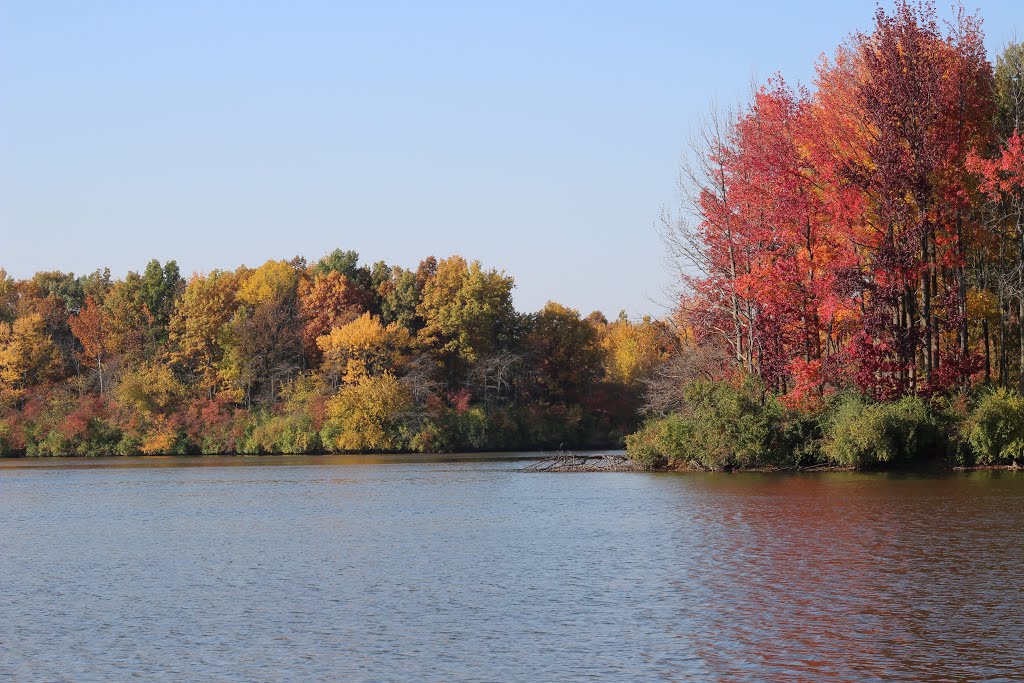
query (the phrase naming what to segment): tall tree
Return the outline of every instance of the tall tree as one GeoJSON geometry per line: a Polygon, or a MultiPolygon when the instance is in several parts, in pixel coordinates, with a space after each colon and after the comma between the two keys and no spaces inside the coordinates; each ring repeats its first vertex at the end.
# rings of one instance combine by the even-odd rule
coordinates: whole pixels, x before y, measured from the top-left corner
{"type": "Polygon", "coordinates": [[[82,348],[81,356],[83,365],[94,368],[97,374],[100,395],[104,393],[104,360],[108,357],[110,332],[109,325],[105,314],[90,295],[86,300],[85,305],[80,312],[70,317],[68,321],[70,328],[80,343],[82,348]]]}

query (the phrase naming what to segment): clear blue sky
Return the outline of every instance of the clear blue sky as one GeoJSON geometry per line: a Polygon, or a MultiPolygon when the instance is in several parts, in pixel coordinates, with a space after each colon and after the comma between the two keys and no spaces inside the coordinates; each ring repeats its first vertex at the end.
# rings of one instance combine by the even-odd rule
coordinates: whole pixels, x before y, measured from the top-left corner
{"type": "MultiPolygon", "coordinates": [[[[364,2],[88,1],[0,0],[0,265],[19,278],[47,268],[83,273],[107,265],[119,276],[152,258],[176,259],[186,273],[303,255],[311,260],[336,247],[357,249],[364,258],[414,267],[423,256],[461,253],[515,275],[517,307],[533,311],[550,298],[580,309],[660,314],[661,292],[669,277],[654,227],[660,205],[672,203],[679,161],[698,112],[712,99],[728,103],[748,93],[750,79],[782,71],[790,81],[810,79],[814,61],[851,31],[869,27],[875,3],[864,0],[837,2],[364,2]]],[[[1024,5],[993,0],[981,5],[991,51],[1024,27],[1024,5]]]]}

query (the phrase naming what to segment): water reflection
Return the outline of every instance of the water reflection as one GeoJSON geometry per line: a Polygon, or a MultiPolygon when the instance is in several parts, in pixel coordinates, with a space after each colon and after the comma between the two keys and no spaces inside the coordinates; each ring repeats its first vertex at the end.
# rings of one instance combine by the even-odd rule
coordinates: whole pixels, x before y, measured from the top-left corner
{"type": "Polygon", "coordinates": [[[24,460],[0,463],[0,571],[7,579],[0,593],[0,680],[120,680],[136,674],[148,680],[713,680],[730,681],[1013,680],[1024,672],[1024,595],[1020,583],[1024,544],[1024,474],[996,472],[927,477],[859,474],[771,475],[520,474],[520,454],[496,462],[484,456],[450,456],[434,462],[400,457],[259,459],[255,467],[237,459],[125,459],[64,467],[24,460]]]}

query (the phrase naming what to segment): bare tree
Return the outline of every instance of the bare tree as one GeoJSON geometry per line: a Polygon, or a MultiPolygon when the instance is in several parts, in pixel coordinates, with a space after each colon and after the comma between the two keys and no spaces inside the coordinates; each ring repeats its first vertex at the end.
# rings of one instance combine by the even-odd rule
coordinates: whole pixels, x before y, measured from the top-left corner
{"type": "MultiPolygon", "coordinates": [[[[688,153],[683,159],[678,185],[679,207],[676,213],[663,209],[660,220],[662,239],[667,247],[669,264],[673,269],[680,287],[675,293],[678,301],[685,306],[687,288],[694,278],[719,278],[728,283],[734,282],[742,271],[741,256],[734,247],[734,230],[729,203],[727,161],[733,152],[731,136],[737,115],[735,111],[711,105],[691,137],[688,153]],[[709,229],[720,232],[723,242],[729,245],[725,263],[709,254],[704,232],[709,229]],[[709,214],[708,207],[714,204],[723,208],[714,215],[709,214]]],[[[750,369],[753,363],[752,325],[753,313],[750,302],[743,299],[732,286],[716,303],[725,324],[716,329],[730,348],[735,359],[750,369]]]]}
{"type": "Polygon", "coordinates": [[[479,358],[472,366],[469,377],[470,389],[478,396],[482,398],[485,404],[490,405],[513,399],[524,372],[524,360],[522,355],[506,350],[501,350],[479,358]]]}
{"type": "Polygon", "coordinates": [[[644,411],[649,414],[663,416],[680,410],[685,407],[685,387],[691,383],[700,380],[710,380],[720,376],[732,362],[730,351],[724,344],[717,344],[711,341],[698,343],[679,334],[677,346],[643,383],[644,411]]]}

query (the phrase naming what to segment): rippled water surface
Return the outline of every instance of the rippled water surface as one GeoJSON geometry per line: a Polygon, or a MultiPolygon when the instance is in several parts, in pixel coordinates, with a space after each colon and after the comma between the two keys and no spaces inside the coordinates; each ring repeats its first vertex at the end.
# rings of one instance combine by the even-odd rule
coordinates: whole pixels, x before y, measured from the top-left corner
{"type": "Polygon", "coordinates": [[[29,681],[392,681],[712,680],[717,681],[947,681],[1024,680],[1024,475],[1006,472],[927,477],[836,473],[811,475],[526,474],[514,459],[303,458],[0,461],[0,680],[29,681]]]}

